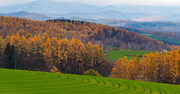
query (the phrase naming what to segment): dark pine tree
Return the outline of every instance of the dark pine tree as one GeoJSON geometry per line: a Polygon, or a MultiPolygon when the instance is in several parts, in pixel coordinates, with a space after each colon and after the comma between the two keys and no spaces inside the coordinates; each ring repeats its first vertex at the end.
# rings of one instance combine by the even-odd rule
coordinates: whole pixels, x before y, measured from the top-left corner
{"type": "Polygon", "coordinates": [[[7,43],[4,53],[4,58],[5,62],[4,66],[6,67],[4,68],[15,69],[15,61],[16,63],[15,56],[15,47],[12,45],[9,44],[11,43],[7,43]]]}

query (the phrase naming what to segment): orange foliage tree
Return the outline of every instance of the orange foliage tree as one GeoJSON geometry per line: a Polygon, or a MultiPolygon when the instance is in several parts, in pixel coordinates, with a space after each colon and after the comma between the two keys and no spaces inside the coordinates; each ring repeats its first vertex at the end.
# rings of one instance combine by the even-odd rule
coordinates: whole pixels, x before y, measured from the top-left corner
{"type": "Polygon", "coordinates": [[[156,52],[145,55],[139,60],[137,55],[135,59],[128,60],[125,56],[125,58],[121,58],[115,62],[115,65],[111,72],[112,76],[112,77],[117,78],[129,79],[136,80],[141,80],[158,82],[173,83],[175,84],[180,83],[180,47],[166,53],[162,52],[156,52]]]}
{"type": "Polygon", "coordinates": [[[45,32],[42,36],[38,35],[32,36],[30,35],[26,37],[22,35],[21,37],[19,34],[8,36],[4,39],[0,38],[1,46],[0,44],[2,55],[6,44],[9,43],[12,45],[14,45],[17,53],[17,60],[19,64],[16,68],[30,70],[46,71],[50,71],[53,67],[57,67],[60,72],[67,73],[83,74],[86,70],[93,69],[102,73],[104,71],[100,68],[102,68],[106,62],[104,58],[105,54],[103,50],[100,46],[96,44],[94,45],[91,43],[85,44],[80,41],[80,40],[74,38],[67,40],[69,39],[64,38],[64,39],[58,37],[50,37],[45,32]]]}

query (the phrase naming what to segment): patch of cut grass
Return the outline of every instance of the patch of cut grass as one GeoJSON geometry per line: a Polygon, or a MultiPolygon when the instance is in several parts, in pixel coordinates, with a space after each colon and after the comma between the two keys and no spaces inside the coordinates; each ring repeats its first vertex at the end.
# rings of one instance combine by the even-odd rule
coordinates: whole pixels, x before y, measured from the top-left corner
{"type": "Polygon", "coordinates": [[[134,57],[138,54],[141,58],[144,54],[148,54],[152,52],[153,51],[146,51],[140,50],[126,49],[119,48],[115,47],[111,47],[109,51],[107,51],[107,58],[110,60],[114,60],[114,61],[120,58],[124,58],[126,55],[128,59],[136,58],[134,57]]]}
{"type": "Polygon", "coordinates": [[[165,84],[159,83],[144,82],[140,81],[127,80],[108,78],[103,77],[87,76],[83,75],[63,74],[59,74],[42,72],[28,71],[18,70],[0,69],[0,94],[179,94],[180,92],[180,86],[176,85],[165,84]]]}

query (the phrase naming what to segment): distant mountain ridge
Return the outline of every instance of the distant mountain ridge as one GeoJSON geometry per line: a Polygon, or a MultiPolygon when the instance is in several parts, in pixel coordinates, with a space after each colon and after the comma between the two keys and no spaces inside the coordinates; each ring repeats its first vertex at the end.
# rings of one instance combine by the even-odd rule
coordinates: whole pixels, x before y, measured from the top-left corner
{"type": "Polygon", "coordinates": [[[14,6],[9,6],[13,8],[14,9],[9,8],[8,10],[7,7],[1,7],[1,11],[7,10],[6,11],[6,12],[19,11],[25,11],[34,13],[49,14],[66,14],[75,12],[80,13],[86,13],[86,12],[88,13],[96,11],[99,7],[91,5],[79,3],[65,2],[57,2],[53,0],[37,0],[33,1],[27,4],[16,6],[18,5],[14,6]]]}
{"type": "Polygon", "coordinates": [[[47,20],[52,19],[52,17],[50,17],[43,15],[34,13],[30,13],[23,11],[18,11],[20,12],[15,12],[3,14],[0,14],[0,16],[5,16],[12,17],[16,17],[29,19],[36,20],[44,21],[47,20]]]}
{"type": "Polygon", "coordinates": [[[136,28],[140,29],[149,30],[161,31],[162,32],[166,31],[167,33],[167,31],[170,32],[180,32],[180,23],[178,22],[135,22],[133,23],[127,23],[125,26],[136,28]]]}
{"type": "Polygon", "coordinates": [[[119,19],[140,19],[148,17],[159,17],[160,20],[176,21],[179,20],[180,22],[180,17],[179,19],[180,14],[179,7],[165,7],[137,6],[98,6],[92,5],[76,2],[58,2],[54,0],[36,0],[29,3],[21,5],[8,6],[4,7],[0,7],[0,12],[3,13],[8,13],[15,12],[24,11],[32,13],[36,13],[54,17],[65,17],[69,18],[73,17],[77,17],[85,19],[119,19]],[[162,15],[167,15],[166,17],[164,16],[162,18],[162,15]]]}
{"type": "Polygon", "coordinates": [[[104,24],[117,27],[122,27],[122,26],[126,27],[130,27],[138,29],[153,31],[166,32],[180,32],[180,22],[176,22],[164,21],[137,21],[125,19],[126,20],[115,20],[111,19],[107,20],[100,19],[102,20],[92,20],[92,21],[102,24],[104,24]]]}

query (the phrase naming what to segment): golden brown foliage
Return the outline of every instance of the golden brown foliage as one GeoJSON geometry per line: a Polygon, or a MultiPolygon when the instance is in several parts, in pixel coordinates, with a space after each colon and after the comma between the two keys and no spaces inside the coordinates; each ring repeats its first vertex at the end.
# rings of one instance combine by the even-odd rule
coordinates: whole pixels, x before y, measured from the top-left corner
{"type": "Polygon", "coordinates": [[[50,71],[51,72],[56,73],[60,73],[58,69],[54,66],[50,71]]]}
{"type": "Polygon", "coordinates": [[[61,38],[65,38],[69,39],[76,38],[80,40],[84,43],[92,42],[94,44],[99,44],[103,49],[105,45],[112,46],[124,48],[128,48],[146,50],[160,50],[169,48],[169,46],[164,44],[161,42],[154,40],[153,39],[144,37],[136,33],[132,32],[128,32],[128,31],[113,27],[99,24],[90,23],[74,21],[73,22],[69,21],[63,21],[65,22],[60,21],[50,22],[46,22],[34,21],[21,18],[7,17],[0,17],[0,34],[4,39],[7,35],[8,36],[16,35],[18,33],[20,36],[23,35],[26,37],[37,36],[39,35],[40,37],[44,35],[45,32],[51,38],[56,37],[61,38]]]}
{"type": "Polygon", "coordinates": [[[143,56],[139,62],[138,57],[138,55],[135,59],[127,60],[127,58],[121,58],[115,62],[115,65],[113,69],[112,70],[112,77],[119,78],[127,79],[152,81],[157,82],[175,83],[180,83],[180,47],[178,48],[173,50],[166,53],[162,52],[157,52],[148,54],[143,56]]]}
{"type": "Polygon", "coordinates": [[[85,70],[92,69],[99,71],[101,70],[100,67],[102,67],[105,62],[104,57],[105,55],[103,50],[98,44],[94,45],[91,43],[85,44],[80,41],[80,40],[72,38],[71,40],[66,39],[62,39],[58,37],[54,37],[50,38],[46,33],[42,36],[38,35],[26,37],[22,35],[21,37],[19,34],[8,36],[4,39],[0,38],[0,44],[2,55],[6,44],[9,43],[12,45],[14,45],[16,49],[18,62],[19,64],[17,68],[22,69],[31,70],[46,71],[50,71],[55,65],[58,69],[58,70],[64,73],[70,73],[83,74],[85,70]]]}

